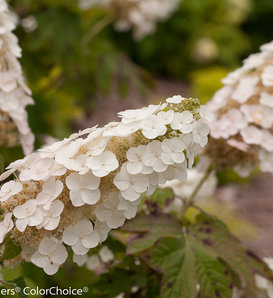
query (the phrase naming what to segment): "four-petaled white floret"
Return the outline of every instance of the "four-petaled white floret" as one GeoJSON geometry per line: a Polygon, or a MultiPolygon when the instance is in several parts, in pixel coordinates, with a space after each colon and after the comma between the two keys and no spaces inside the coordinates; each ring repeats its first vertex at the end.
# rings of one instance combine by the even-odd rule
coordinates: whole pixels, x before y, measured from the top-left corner
{"type": "Polygon", "coordinates": [[[66,261],[68,254],[65,247],[56,240],[47,238],[44,238],[40,243],[38,251],[37,251],[33,254],[31,258],[31,262],[37,266],[43,269],[46,274],[51,275],[55,274],[58,270],[60,266],[61,265],[66,261]]]}

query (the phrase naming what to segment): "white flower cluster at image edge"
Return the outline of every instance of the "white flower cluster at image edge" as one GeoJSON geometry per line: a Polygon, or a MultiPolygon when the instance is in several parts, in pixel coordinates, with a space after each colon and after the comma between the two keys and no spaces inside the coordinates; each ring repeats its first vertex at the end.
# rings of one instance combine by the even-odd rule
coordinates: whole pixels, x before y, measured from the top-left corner
{"type": "MultiPolygon", "coordinates": [[[[234,147],[243,152],[255,152],[260,162],[261,171],[273,173],[273,74],[273,41],[263,45],[260,53],[250,55],[247,59],[244,60],[243,66],[231,73],[222,81],[225,86],[215,93],[213,99],[207,104],[214,116],[214,120],[210,122],[211,136],[216,139],[226,139],[229,146],[234,147]],[[231,108],[225,108],[230,104],[231,108]]],[[[255,166],[250,163],[244,166],[236,165],[235,170],[242,176],[248,176],[255,166]]]]}
{"type": "Polygon", "coordinates": [[[15,24],[16,18],[9,12],[7,4],[5,0],[0,0],[0,111],[6,112],[16,125],[19,133],[19,137],[25,154],[30,154],[33,150],[34,136],[29,127],[27,117],[27,113],[25,109],[26,106],[34,103],[32,98],[30,89],[26,86],[20,63],[18,62],[17,58],[21,57],[21,49],[18,44],[18,39],[12,32],[15,28],[15,24]]]}

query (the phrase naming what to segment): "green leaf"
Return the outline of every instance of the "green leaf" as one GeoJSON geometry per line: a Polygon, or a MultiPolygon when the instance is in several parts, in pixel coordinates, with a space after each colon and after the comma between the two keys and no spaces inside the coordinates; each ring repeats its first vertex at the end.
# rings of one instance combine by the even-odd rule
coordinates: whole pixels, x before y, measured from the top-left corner
{"type": "Polygon", "coordinates": [[[144,289],[143,297],[147,298],[154,297],[160,297],[160,281],[157,277],[152,275],[149,280],[145,288],[144,289]]]}
{"type": "MultiPolygon", "coordinates": [[[[200,215],[197,219],[195,223],[184,228],[182,233],[166,237],[163,232],[162,238],[157,241],[150,250],[143,252],[142,255],[154,270],[162,272],[163,276],[161,291],[161,297],[169,297],[173,298],[178,297],[193,298],[197,296],[201,298],[231,298],[232,296],[234,287],[239,288],[243,288],[245,295],[249,298],[260,297],[261,291],[255,286],[255,275],[258,274],[268,279],[272,279],[272,273],[265,263],[261,260],[247,251],[236,238],[232,235],[224,224],[216,218],[205,215],[200,215]],[[197,284],[200,289],[198,294],[197,290],[197,284]]],[[[149,239],[149,234],[143,236],[149,239]]]]}
{"type": "Polygon", "coordinates": [[[134,282],[132,278],[131,279],[131,274],[125,270],[122,270],[118,269],[101,275],[100,278],[96,284],[92,285],[92,287],[90,295],[92,297],[101,297],[99,296],[108,297],[112,297],[113,298],[120,294],[120,293],[125,292],[130,293],[131,289],[134,285],[134,282]]]}
{"type": "Polygon", "coordinates": [[[259,274],[269,279],[273,280],[273,276],[272,271],[264,261],[260,259],[254,254],[251,252],[247,250],[246,253],[248,257],[248,260],[251,265],[251,266],[255,272],[256,271],[259,274]]]}
{"type": "Polygon", "coordinates": [[[29,296],[23,293],[23,290],[26,286],[26,284],[23,276],[20,277],[12,281],[9,281],[12,283],[16,285],[16,287],[19,287],[21,289],[20,292],[18,292],[19,297],[22,298],[28,298],[29,296]]]}
{"type": "Polygon", "coordinates": [[[142,214],[133,219],[127,223],[122,227],[122,230],[130,232],[134,232],[139,234],[133,239],[128,242],[127,251],[128,254],[132,254],[141,252],[150,248],[154,245],[157,240],[165,236],[175,236],[180,237],[182,232],[182,225],[174,216],[162,214],[158,215],[146,215],[142,214]]]}
{"type": "Polygon", "coordinates": [[[157,189],[156,189],[154,193],[151,195],[150,200],[155,202],[161,207],[167,207],[167,206],[171,200],[172,201],[174,197],[174,193],[173,193],[172,189],[168,188],[161,189],[159,188],[157,189]]]}
{"type": "Polygon", "coordinates": [[[181,234],[182,230],[182,226],[178,219],[177,218],[173,216],[168,214],[152,215],[147,215],[142,213],[138,215],[133,219],[127,222],[126,223],[122,228],[122,230],[130,232],[135,232],[140,233],[151,232],[161,230],[162,232],[167,231],[171,231],[176,234],[181,234]]]}
{"type": "Polygon", "coordinates": [[[196,297],[198,292],[198,284],[200,288],[200,297],[207,297],[211,298],[224,297],[232,297],[233,283],[234,276],[230,271],[227,265],[216,257],[215,255],[210,253],[203,247],[189,241],[188,242],[187,236],[181,239],[171,237],[162,239],[150,252],[150,263],[153,268],[162,271],[164,276],[163,283],[161,291],[162,297],[183,297],[187,298],[196,297]]]}
{"type": "Polygon", "coordinates": [[[16,257],[20,254],[21,250],[22,250],[20,246],[16,245],[13,240],[9,238],[5,242],[5,249],[3,255],[3,260],[10,260],[16,257]]]}
{"type": "Polygon", "coordinates": [[[139,273],[135,273],[137,274],[132,275],[132,279],[137,286],[140,287],[144,287],[147,283],[147,276],[144,275],[139,273]]]}
{"type": "Polygon", "coordinates": [[[139,259],[131,255],[128,255],[123,257],[121,262],[115,265],[115,268],[118,269],[124,270],[128,270],[132,271],[136,273],[144,273],[146,276],[150,270],[150,269],[146,263],[140,257],[139,259]],[[137,260],[138,262],[135,261],[137,260]]]}
{"type": "Polygon", "coordinates": [[[231,234],[226,226],[216,218],[206,216],[203,214],[198,217],[196,222],[188,231],[188,236],[191,240],[191,242],[199,243],[211,253],[213,253],[219,258],[225,261],[241,280],[241,284],[244,284],[247,290],[248,297],[254,297],[257,290],[255,283],[255,274],[259,274],[264,277],[272,280],[272,273],[265,263],[257,257],[247,251],[242,245],[236,237],[231,234]]]}
{"type": "Polygon", "coordinates": [[[150,256],[149,261],[152,267],[159,270],[163,272],[164,275],[162,288],[161,291],[161,296],[170,298],[183,297],[192,298],[196,297],[197,293],[197,282],[195,268],[195,262],[193,252],[187,247],[184,239],[180,238],[163,238],[150,252],[150,256]]]}
{"type": "Polygon", "coordinates": [[[232,294],[234,286],[234,277],[231,271],[229,271],[225,263],[218,259],[213,255],[209,253],[202,247],[194,246],[193,249],[196,262],[196,268],[197,278],[199,282],[200,288],[200,297],[216,298],[219,297],[232,297],[232,294]]]}
{"type": "Polygon", "coordinates": [[[174,200],[174,195],[173,191],[169,188],[163,188],[165,189],[157,188],[151,196],[145,197],[145,202],[147,211],[151,214],[159,214],[164,213],[164,208],[168,207],[174,200]]]}

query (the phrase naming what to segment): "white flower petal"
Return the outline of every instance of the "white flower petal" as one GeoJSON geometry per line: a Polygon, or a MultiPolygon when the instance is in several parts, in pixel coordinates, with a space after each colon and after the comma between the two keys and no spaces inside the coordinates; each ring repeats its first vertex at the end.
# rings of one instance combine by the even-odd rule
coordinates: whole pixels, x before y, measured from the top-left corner
{"type": "Polygon", "coordinates": [[[85,236],[82,240],[82,245],[87,248],[92,248],[96,247],[99,243],[100,242],[100,238],[99,234],[95,231],[93,231],[93,233],[87,236],[85,236]]]}
{"type": "Polygon", "coordinates": [[[82,200],[84,203],[91,205],[93,205],[95,204],[99,201],[100,197],[100,191],[99,189],[95,190],[91,190],[87,189],[81,192],[82,200]]]}

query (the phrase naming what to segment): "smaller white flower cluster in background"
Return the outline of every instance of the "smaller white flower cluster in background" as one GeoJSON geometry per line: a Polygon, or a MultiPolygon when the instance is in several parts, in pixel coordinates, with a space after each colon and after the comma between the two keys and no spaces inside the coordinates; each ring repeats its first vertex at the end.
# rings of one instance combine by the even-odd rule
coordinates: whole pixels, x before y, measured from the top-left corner
{"type": "MultiPolygon", "coordinates": [[[[214,120],[210,122],[211,136],[216,139],[226,139],[229,146],[234,147],[242,151],[248,152],[248,151],[256,153],[260,162],[260,167],[262,171],[273,173],[273,41],[262,46],[260,53],[250,55],[247,59],[244,60],[243,66],[231,73],[222,81],[225,86],[216,93],[213,98],[207,105],[214,115],[214,120]]],[[[237,166],[236,169],[241,176],[247,176],[253,169],[256,165],[250,163],[249,165],[237,166]]]]}
{"type": "Polygon", "coordinates": [[[18,39],[12,32],[15,28],[15,17],[8,11],[8,7],[5,0],[0,0],[0,111],[6,112],[16,125],[19,133],[19,137],[25,154],[29,154],[33,151],[34,137],[29,127],[27,118],[26,106],[34,103],[32,98],[30,89],[26,86],[22,71],[21,66],[16,58],[21,57],[21,49],[18,44],[18,39]]]}
{"type": "Polygon", "coordinates": [[[83,266],[85,265],[88,269],[92,271],[97,269],[101,266],[102,267],[103,265],[108,263],[114,260],[114,255],[112,251],[106,246],[102,246],[98,252],[98,254],[88,255],[89,254],[82,255],[78,255],[74,254],[73,257],[73,261],[79,266],[83,266]]]}
{"type": "MultiPolygon", "coordinates": [[[[166,213],[174,212],[179,214],[182,209],[183,204],[186,199],[190,197],[190,196],[196,188],[198,184],[204,176],[204,173],[200,171],[196,168],[188,169],[188,177],[186,181],[181,181],[176,179],[159,186],[162,188],[170,187],[173,191],[175,196],[173,202],[163,210],[165,214],[166,213]]],[[[204,199],[212,197],[214,195],[217,185],[217,178],[213,172],[211,174],[196,194],[195,199],[198,201],[203,201],[204,199]]]]}
{"type": "Polygon", "coordinates": [[[103,6],[114,11],[117,15],[118,19],[115,24],[116,31],[127,31],[133,28],[134,39],[139,40],[148,35],[154,33],[156,26],[157,22],[167,20],[174,12],[178,7],[181,1],[182,0],[100,0],[102,1],[94,0],[79,0],[79,7],[84,10],[97,5],[103,6]]]}
{"type": "Polygon", "coordinates": [[[66,245],[78,256],[86,255],[90,249],[95,248],[106,239],[110,230],[122,226],[126,220],[135,217],[143,193],[152,194],[158,185],[174,179],[187,180],[187,169],[192,167],[196,150],[207,145],[209,129],[204,120],[208,116],[204,107],[200,108],[197,100],[175,96],[167,99],[165,103],[134,110],[120,112],[121,121],[110,123],[102,128],[94,127],[72,135],[68,138],[45,147],[11,164],[6,172],[1,175],[0,180],[6,179],[13,172],[18,171],[18,180],[4,183],[0,190],[0,207],[6,211],[0,234],[2,243],[7,233],[19,232],[29,236],[20,237],[23,258],[41,267],[49,274],[54,274],[57,269],[65,260],[61,255],[66,245]],[[31,227],[36,233],[26,233],[31,227]],[[32,239],[32,234],[36,234],[38,239],[32,239]],[[37,251],[37,241],[40,245],[37,251]]]}

